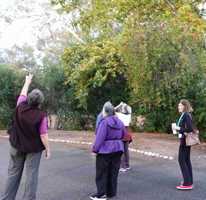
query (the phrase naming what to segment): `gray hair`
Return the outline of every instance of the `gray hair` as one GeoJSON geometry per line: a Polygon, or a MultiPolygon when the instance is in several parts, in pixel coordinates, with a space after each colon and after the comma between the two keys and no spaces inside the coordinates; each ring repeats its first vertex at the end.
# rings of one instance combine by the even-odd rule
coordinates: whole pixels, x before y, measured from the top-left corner
{"type": "Polygon", "coordinates": [[[112,105],[109,101],[105,103],[103,107],[103,111],[107,117],[108,116],[115,115],[115,110],[113,105],[112,105]]]}
{"type": "Polygon", "coordinates": [[[42,92],[38,89],[34,89],[31,91],[32,92],[28,94],[28,104],[32,105],[33,106],[39,106],[39,104],[41,104],[43,102],[44,98],[44,96],[42,92]]]}

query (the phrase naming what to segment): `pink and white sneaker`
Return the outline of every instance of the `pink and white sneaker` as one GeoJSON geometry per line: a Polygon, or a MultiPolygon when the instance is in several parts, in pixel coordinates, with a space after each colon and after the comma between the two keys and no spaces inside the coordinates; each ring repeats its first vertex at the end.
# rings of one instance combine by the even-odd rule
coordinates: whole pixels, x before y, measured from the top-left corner
{"type": "MultiPolygon", "coordinates": [[[[182,181],[181,184],[182,186],[184,183],[184,181],[182,181]]],[[[194,184],[191,185],[194,187],[194,184]]]]}
{"type": "Polygon", "coordinates": [[[193,189],[194,186],[193,185],[185,186],[181,185],[176,187],[178,188],[176,189],[183,190],[189,190],[193,189]]]}

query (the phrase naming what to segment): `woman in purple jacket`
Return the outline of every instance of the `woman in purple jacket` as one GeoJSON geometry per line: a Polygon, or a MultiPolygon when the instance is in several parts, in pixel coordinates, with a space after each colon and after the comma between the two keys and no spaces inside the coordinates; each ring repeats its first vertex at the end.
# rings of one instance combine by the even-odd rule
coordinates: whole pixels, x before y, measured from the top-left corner
{"type": "Polygon", "coordinates": [[[103,114],[104,118],[100,121],[97,132],[97,135],[92,149],[93,155],[96,155],[96,179],[97,193],[91,196],[90,199],[106,199],[106,197],[112,198],[112,197],[116,196],[117,190],[117,181],[120,165],[121,157],[124,151],[123,145],[121,140],[125,135],[125,129],[124,125],[115,115],[115,111],[113,106],[110,102],[106,102],[103,108],[103,114]]]}

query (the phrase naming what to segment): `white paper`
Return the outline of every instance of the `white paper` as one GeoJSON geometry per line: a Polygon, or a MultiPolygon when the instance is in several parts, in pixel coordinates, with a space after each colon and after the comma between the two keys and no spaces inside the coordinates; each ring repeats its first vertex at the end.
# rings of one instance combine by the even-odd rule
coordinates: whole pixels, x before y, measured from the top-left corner
{"type": "MultiPolygon", "coordinates": [[[[176,130],[173,130],[173,134],[177,134],[176,130]]],[[[176,126],[176,123],[172,123],[172,126],[176,126]]]]}

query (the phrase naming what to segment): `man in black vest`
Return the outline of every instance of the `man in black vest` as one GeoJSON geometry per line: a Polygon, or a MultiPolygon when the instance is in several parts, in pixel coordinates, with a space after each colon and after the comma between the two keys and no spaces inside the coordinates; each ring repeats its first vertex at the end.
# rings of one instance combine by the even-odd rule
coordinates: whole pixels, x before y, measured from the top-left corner
{"type": "Polygon", "coordinates": [[[9,140],[11,145],[10,156],[10,163],[8,171],[8,177],[4,191],[0,200],[14,200],[16,196],[21,179],[24,167],[24,163],[26,163],[26,178],[24,195],[23,200],[35,200],[36,196],[38,177],[39,167],[42,151],[46,149],[46,161],[50,158],[51,152],[50,154],[49,140],[47,130],[47,120],[45,112],[38,108],[39,104],[43,101],[44,97],[41,91],[37,89],[32,90],[32,92],[27,95],[28,89],[30,84],[32,80],[33,75],[28,75],[17,102],[17,105],[14,116],[14,120],[12,126],[9,128],[8,133],[10,135],[9,140]]]}

